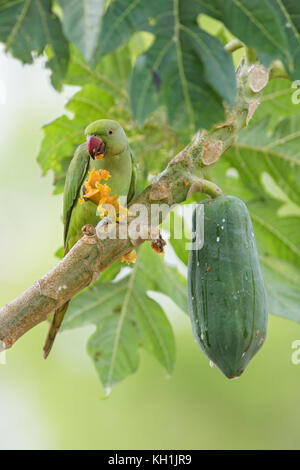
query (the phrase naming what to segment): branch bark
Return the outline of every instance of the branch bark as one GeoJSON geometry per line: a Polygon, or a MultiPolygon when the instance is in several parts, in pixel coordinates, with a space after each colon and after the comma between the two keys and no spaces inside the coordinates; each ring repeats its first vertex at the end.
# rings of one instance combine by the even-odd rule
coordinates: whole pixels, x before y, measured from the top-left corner
{"type": "Polygon", "coordinates": [[[226,111],[226,121],[217,125],[209,131],[203,130],[198,131],[192,142],[171,160],[166,168],[133,202],[128,209],[133,213],[126,222],[126,235],[123,239],[118,236],[124,224],[106,224],[104,219],[96,228],[88,225],[83,228],[83,236],[64,258],[53,268],[18,297],[0,310],[0,339],[5,345],[6,349],[12,346],[17,339],[40,322],[45,320],[56,309],[97,278],[107,267],[146,240],[160,239],[157,228],[151,226],[150,213],[155,205],[163,203],[168,204],[170,209],[184,201],[195,191],[205,192],[213,198],[222,193],[217,186],[203,178],[205,168],[215,163],[234,143],[239,133],[248,123],[259,102],[259,97],[269,78],[268,72],[259,64],[248,65],[244,58],[237,71],[238,94],[236,104],[233,109],[226,111]],[[146,210],[147,216],[135,215],[136,204],[141,204],[146,210]],[[134,224],[140,228],[138,236],[131,237],[130,227],[134,224]],[[114,230],[118,237],[113,239],[109,236],[114,230]]]}

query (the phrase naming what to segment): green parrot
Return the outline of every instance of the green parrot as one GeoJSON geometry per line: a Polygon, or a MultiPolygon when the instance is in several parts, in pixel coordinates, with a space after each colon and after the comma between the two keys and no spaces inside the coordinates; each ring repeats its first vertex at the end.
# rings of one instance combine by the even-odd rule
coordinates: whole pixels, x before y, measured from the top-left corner
{"type": "MultiPolygon", "coordinates": [[[[84,182],[88,177],[90,171],[102,169],[109,171],[111,176],[108,184],[111,189],[111,195],[127,196],[127,203],[134,197],[136,182],[136,168],[135,159],[128,142],[125,132],[118,122],[111,120],[103,119],[91,123],[85,130],[86,141],[77,148],[68,169],[65,182],[63,206],[64,240],[64,254],[66,255],[71,248],[82,236],[82,227],[87,224],[97,225],[100,219],[97,213],[97,205],[89,199],[82,204],[78,203],[84,191],[82,187],[84,182]]],[[[49,330],[43,350],[44,359],[49,355],[55,338],[68,307],[69,302],[67,302],[55,312],[49,330]]]]}

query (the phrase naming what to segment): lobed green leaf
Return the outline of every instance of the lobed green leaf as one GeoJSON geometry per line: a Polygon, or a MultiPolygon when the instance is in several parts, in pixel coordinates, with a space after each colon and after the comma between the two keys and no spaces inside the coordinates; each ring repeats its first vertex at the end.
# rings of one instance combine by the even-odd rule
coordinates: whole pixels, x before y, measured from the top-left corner
{"type": "Polygon", "coordinates": [[[0,2],[0,41],[5,43],[6,49],[15,57],[25,63],[33,63],[33,51],[40,55],[46,50],[48,57],[46,67],[52,71],[51,80],[53,86],[60,90],[62,85],[62,82],[67,71],[69,56],[69,48],[68,43],[62,32],[61,24],[58,18],[52,11],[52,0],[9,0],[0,2]]]}
{"type": "Polygon", "coordinates": [[[171,297],[182,309],[186,310],[186,282],[176,269],[166,265],[163,260],[155,255],[149,244],[145,244],[138,250],[138,258],[134,266],[127,275],[118,281],[107,283],[100,280],[75,297],[72,301],[63,324],[63,329],[74,328],[92,323],[96,325],[96,332],[90,339],[88,343],[88,351],[94,362],[98,373],[105,388],[109,389],[117,383],[136,370],[139,362],[138,348],[140,344],[159,361],[169,374],[174,366],[175,350],[174,339],[171,326],[161,307],[153,300],[148,297],[147,292],[151,290],[161,292],[171,297]]]}

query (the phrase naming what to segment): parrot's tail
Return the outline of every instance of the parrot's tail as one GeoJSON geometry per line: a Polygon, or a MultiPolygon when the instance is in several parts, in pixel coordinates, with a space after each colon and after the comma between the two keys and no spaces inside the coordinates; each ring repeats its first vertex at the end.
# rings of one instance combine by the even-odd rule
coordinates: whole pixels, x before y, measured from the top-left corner
{"type": "Polygon", "coordinates": [[[57,333],[61,325],[69,304],[69,302],[64,303],[59,309],[55,311],[49,330],[43,349],[43,356],[45,360],[48,356],[51,350],[57,333]]]}

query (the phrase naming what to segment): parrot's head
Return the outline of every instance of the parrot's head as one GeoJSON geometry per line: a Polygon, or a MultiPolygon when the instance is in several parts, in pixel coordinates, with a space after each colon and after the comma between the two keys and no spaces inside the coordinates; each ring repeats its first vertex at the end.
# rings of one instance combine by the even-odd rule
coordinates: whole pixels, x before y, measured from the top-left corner
{"type": "Polygon", "coordinates": [[[99,159],[105,157],[110,157],[122,153],[127,147],[128,143],[126,135],[121,125],[117,121],[104,119],[102,120],[98,120],[88,125],[85,131],[85,137],[86,135],[88,149],[90,156],[94,159],[99,159]]]}

